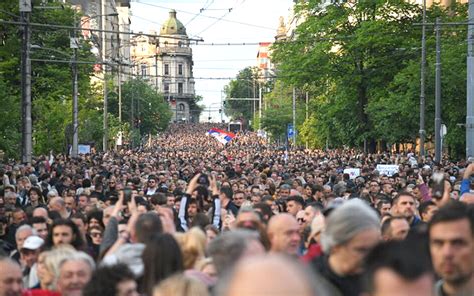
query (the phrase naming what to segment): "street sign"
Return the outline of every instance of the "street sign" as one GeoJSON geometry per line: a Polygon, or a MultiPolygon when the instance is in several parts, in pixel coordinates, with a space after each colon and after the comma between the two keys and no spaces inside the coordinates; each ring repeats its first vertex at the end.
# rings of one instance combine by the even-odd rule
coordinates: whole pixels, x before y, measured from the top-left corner
{"type": "Polygon", "coordinates": [[[294,127],[293,129],[293,124],[288,124],[287,128],[287,132],[288,138],[292,138],[294,136],[295,132],[294,127]]]}

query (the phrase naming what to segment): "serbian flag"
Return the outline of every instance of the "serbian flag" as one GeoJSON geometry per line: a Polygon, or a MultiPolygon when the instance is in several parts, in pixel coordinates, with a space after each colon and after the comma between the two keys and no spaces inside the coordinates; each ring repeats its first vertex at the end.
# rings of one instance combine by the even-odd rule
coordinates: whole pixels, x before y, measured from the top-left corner
{"type": "Polygon", "coordinates": [[[232,140],[235,136],[236,135],[230,132],[229,132],[214,128],[213,128],[208,131],[207,132],[206,134],[211,136],[218,140],[221,143],[225,145],[226,144],[232,140]]]}

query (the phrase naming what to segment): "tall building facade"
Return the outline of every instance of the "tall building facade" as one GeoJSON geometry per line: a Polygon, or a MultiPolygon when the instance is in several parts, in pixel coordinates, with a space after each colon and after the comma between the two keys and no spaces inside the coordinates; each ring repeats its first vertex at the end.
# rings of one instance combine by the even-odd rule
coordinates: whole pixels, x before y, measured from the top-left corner
{"type": "Polygon", "coordinates": [[[159,35],[155,36],[157,32],[152,32],[149,34],[139,34],[131,37],[131,58],[133,66],[132,70],[134,74],[141,77],[146,80],[155,87],[157,91],[163,94],[165,98],[169,103],[173,113],[172,121],[177,122],[197,122],[199,118],[199,111],[195,103],[195,82],[193,76],[193,65],[192,50],[190,46],[190,41],[187,35],[185,26],[177,19],[175,10],[169,11],[169,17],[160,27],[159,35]]]}
{"type": "Polygon", "coordinates": [[[266,82],[274,76],[274,66],[271,61],[271,53],[270,48],[272,44],[271,42],[260,42],[259,45],[257,56],[258,79],[260,83],[264,83],[266,82]]]}
{"type": "Polygon", "coordinates": [[[95,68],[97,74],[102,75],[103,71],[119,73],[122,81],[129,76],[127,74],[129,67],[118,66],[130,64],[130,34],[126,34],[130,31],[130,0],[69,0],[68,2],[77,7],[83,14],[80,25],[83,29],[82,36],[89,41],[92,47],[92,51],[96,54],[98,60],[103,63],[108,62],[111,66],[105,66],[99,63],[95,68]],[[90,31],[86,29],[100,30],[104,31],[90,31]]]}

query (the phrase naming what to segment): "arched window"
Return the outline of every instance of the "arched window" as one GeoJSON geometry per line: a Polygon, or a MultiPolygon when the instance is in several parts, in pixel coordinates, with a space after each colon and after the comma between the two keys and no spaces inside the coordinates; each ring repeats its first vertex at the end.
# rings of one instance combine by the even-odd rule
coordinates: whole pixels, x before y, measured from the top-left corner
{"type": "Polygon", "coordinates": [[[180,111],[184,112],[185,110],[185,105],[182,103],[181,102],[178,106],[178,111],[180,111]]]}

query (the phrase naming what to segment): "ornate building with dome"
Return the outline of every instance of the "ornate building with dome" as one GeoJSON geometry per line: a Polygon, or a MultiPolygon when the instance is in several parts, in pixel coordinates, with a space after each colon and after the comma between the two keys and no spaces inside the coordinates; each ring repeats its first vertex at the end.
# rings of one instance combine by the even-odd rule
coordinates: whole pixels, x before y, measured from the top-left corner
{"type": "Polygon", "coordinates": [[[159,33],[155,32],[151,32],[147,34],[140,33],[131,37],[131,58],[133,67],[132,71],[134,75],[142,78],[155,87],[156,91],[162,93],[165,98],[169,103],[173,113],[172,122],[198,122],[200,111],[195,102],[195,90],[194,86],[192,49],[190,47],[190,41],[187,35],[185,26],[177,19],[175,10],[170,10],[168,19],[161,25],[159,33]],[[158,35],[156,38],[150,35],[158,35]]]}

